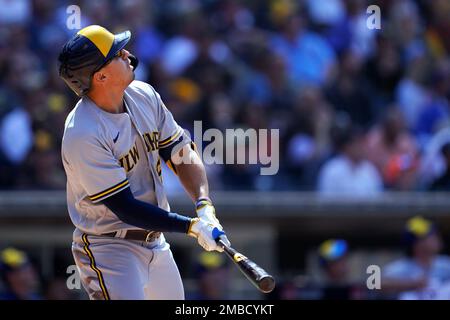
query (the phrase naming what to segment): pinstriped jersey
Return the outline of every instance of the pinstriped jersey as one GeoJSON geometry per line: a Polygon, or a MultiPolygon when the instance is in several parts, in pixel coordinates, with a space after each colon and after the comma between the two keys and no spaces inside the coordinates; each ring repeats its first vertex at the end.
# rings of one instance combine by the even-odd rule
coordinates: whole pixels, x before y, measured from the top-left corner
{"type": "Polygon", "coordinates": [[[168,211],[170,210],[164,190],[161,174],[161,161],[159,150],[170,147],[175,152],[191,141],[177,123],[162,101],[158,93],[149,85],[140,81],[133,81],[125,91],[124,102],[126,112],[117,114],[107,112],[98,107],[86,95],[81,99],[66,119],[62,145],[62,159],[67,178],[67,199],[69,215],[73,223],[79,231],[94,234],[107,233],[124,229],[137,229],[121,221],[101,201],[129,187],[136,199],[156,205],[168,211]]]}

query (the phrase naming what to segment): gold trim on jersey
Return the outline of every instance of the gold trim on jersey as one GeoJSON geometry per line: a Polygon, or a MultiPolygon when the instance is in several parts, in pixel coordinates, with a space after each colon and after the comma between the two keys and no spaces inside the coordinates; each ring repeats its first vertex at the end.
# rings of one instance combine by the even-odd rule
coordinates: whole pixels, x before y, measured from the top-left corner
{"type": "Polygon", "coordinates": [[[89,196],[89,199],[92,201],[98,201],[102,199],[100,198],[105,198],[110,195],[114,192],[118,191],[120,189],[125,189],[125,187],[128,187],[129,183],[127,179],[126,179],[121,182],[101,192],[91,196],[89,196]]]}
{"type": "MultiPolygon", "coordinates": [[[[165,161],[166,164],[172,171],[175,175],[178,175],[176,167],[173,162],[172,159],[167,159],[169,160],[165,161]]],[[[192,140],[190,144],[191,149],[199,155],[198,150],[196,145],[192,140]]]]}
{"type": "Polygon", "coordinates": [[[166,161],[166,163],[170,170],[171,169],[174,173],[174,174],[178,175],[176,168],[171,159],[170,159],[166,161]]]}
{"type": "Polygon", "coordinates": [[[90,244],[87,237],[87,234],[83,234],[82,239],[84,244],[84,248],[83,246],[85,252],[89,258],[90,262],[90,266],[93,271],[97,274],[99,280],[99,284],[103,294],[105,300],[110,300],[110,297],[107,290],[102,273],[97,267],[95,261],[93,254],[89,247],[90,244]]]}
{"type": "Polygon", "coordinates": [[[160,149],[162,146],[163,148],[165,147],[180,136],[182,134],[183,130],[181,129],[178,131],[172,136],[163,140],[159,141],[158,145],[160,149]]]}
{"type": "Polygon", "coordinates": [[[190,145],[192,150],[196,152],[198,156],[199,155],[200,157],[200,154],[198,150],[197,146],[194,141],[191,141],[190,145]]]}

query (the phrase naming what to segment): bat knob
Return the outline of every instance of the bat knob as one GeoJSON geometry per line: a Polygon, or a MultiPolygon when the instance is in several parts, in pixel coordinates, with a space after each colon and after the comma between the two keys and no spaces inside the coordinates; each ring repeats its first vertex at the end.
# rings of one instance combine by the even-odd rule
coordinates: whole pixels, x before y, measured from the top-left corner
{"type": "Polygon", "coordinates": [[[273,277],[269,275],[268,275],[264,277],[259,281],[259,287],[262,292],[266,293],[270,293],[275,287],[275,281],[273,277]]]}

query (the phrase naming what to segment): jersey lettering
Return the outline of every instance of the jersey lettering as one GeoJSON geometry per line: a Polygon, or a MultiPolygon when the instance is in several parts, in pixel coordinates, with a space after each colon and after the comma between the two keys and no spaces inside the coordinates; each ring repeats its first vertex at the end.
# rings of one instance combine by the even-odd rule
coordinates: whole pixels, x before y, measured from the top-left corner
{"type": "Polygon", "coordinates": [[[139,153],[136,141],[134,145],[128,152],[128,153],[123,156],[119,159],[120,164],[124,169],[127,173],[133,169],[137,163],[139,159],[139,153]]]}
{"type": "MultiPolygon", "coordinates": [[[[138,162],[140,157],[136,141],[134,145],[124,156],[122,156],[119,160],[121,167],[123,167],[127,173],[133,169],[138,162]]],[[[158,150],[159,132],[155,131],[150,133],[146,133],[142,136],[144,140],[147,152],[158,150]]],[[[160,164],[157,163],[157,170],[159,175],[161,176],[160,164]]]]}
{"type": "Polygon", "coordinates": [[[157,150],[158,148],[159,132],[155,131],[157,132],[145,133],[143,136],[145,143],[147,151],[148,152],[157,150]]]}

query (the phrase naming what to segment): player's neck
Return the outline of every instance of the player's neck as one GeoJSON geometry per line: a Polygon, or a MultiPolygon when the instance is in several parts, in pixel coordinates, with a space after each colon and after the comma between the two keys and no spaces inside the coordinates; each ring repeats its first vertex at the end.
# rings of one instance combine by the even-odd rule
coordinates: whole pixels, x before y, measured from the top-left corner
{"type": "Polygon", "coordinates": [[[93,91],[88,94],[88,96],[98,107],[107,112],[116,114],[125,112],[124,104],[123,100],[124,92],[112,92],[112,91],[105,93],[101,93],[93,91]]]}

